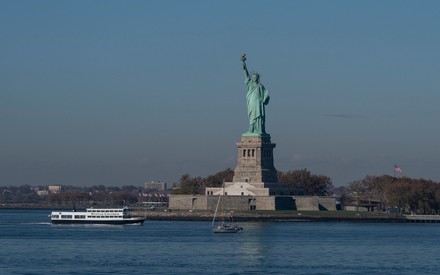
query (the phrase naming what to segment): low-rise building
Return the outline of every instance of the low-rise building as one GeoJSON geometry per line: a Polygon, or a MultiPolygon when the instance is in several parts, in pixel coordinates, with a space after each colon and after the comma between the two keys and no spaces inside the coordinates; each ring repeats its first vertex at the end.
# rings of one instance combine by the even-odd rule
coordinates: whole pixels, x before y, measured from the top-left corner
{"type": "Polygon", "coordinates": [[[61,192],[62,186],[60,185],[49,185],[48,187],[48,191],[51,193],[57,193],[61,192]]]}
{"type": "Polygon", "coordinates": [[[148,192],[162,192],[166,190],[167,189],[167,185],[165,182],[157,181],[152,181],[150,182],[146,182],[144,185],[144,189],[148,192]]]}

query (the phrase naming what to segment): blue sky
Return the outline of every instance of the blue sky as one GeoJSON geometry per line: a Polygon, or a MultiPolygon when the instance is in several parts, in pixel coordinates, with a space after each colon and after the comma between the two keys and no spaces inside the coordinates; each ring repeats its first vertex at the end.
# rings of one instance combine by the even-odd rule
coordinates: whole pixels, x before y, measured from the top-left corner
{"type": "Polygon", "coordinates": [[[275,167],[282,171],[306,168],[313,173],[329,176],[337,187],[370,175],[392,174],[394,164],[399,164],[406,176],[440,181],[440,121],[440,76],[440,2],[436,1],[0,1],[0,185],[35,185],[58,184],[85,185],[142,185],[147,181],[178,182],[181,175],[206,176],[236,165],[236,143],[247,129],[244,77],[239,57],[246,51],[248,68],[261,73],[261,81],[272,94],[267,108],[266,129],[277,146],[274,151],[275,167]]]}

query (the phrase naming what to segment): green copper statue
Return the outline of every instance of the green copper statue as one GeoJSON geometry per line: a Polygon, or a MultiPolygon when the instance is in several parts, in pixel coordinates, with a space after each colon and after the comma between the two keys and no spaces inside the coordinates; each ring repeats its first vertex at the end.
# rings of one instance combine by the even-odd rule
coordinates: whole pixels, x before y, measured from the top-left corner
{"type": "Polygon", "coordinates": [[[241,58],[243,65],[243,69],[246,77],[245,82],[247,86],[247,92],[246,96],[249,122],[249,131],[243,135],[248,135],[257,136],[266,135],[265,128],[265,105],[267,105],[269,101],[269,92],[260,82],[260,77],[258,73],[254,73],[250,76],[245,63],[246,59],[246,54],[243,54],[241,58]]]}

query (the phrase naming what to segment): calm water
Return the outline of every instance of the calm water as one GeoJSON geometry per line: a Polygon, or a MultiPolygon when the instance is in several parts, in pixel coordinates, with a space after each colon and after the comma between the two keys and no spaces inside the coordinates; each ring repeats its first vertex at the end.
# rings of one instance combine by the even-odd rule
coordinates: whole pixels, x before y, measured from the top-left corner
{"type": "Polygon", "coordinates": [[[330,222],[326,223],[306,223],[302,222],[282,223],[242,223],[244,230],[236,234],[214,235],[210,230],[210,222],[147,221],[143,226],[52,226],[48,221],[49,211],[31,210],[0,210],[0,274],[188,274],[192,273],[207,274],[382,274],[440,274],[440,224],[403,224],[330,222]]]}

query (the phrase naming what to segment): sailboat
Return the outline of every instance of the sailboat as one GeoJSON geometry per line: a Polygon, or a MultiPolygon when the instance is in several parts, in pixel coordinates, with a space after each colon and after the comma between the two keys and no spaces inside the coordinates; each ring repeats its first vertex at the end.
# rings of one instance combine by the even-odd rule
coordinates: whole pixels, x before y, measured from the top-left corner
{"type": "Polygon", "coordinates": [[[226,221],[225,223],[225,218],[224,197],[224,181],[223,183],[222,190],[219,196],[216,207],[215,212],[212,223],[212,231],[215,233],[236,233],[239,231],[243,230],[243,228],[232,222],[232,214],[231,217],[231,222],[227,223],[226,221]],[[219,205],[221,206],[221,212],[219,224],[216,226],[214,226],[218,211],[219,205]]]}

